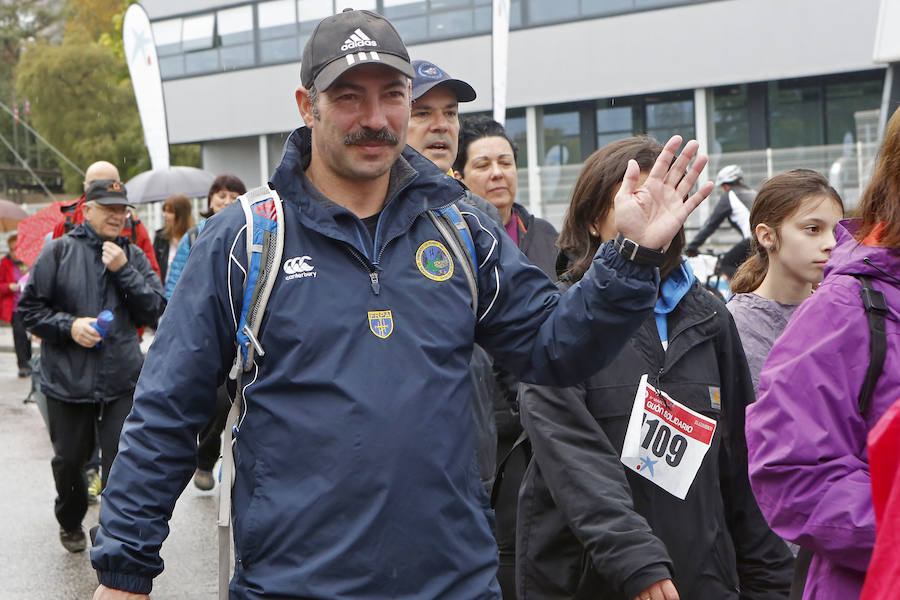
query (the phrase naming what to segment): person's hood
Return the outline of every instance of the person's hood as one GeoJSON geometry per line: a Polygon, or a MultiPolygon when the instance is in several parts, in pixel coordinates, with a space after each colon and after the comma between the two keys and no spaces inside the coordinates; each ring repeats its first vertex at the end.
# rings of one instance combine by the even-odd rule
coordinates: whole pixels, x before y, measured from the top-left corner
{"type": "Polygon", "coordinates": [[[876,279],[884,280],[896,287],[896,280],[892,280],[890,276],[900,279],[900,249],[888,247],[864,245],[855,239],[854,235],[859,229],[860,223],[859,219],[848,219],[840,222],[836,228],[836,244],[825,267],[824,272],[826,277],[832,274],[839,274],[852,275],[861,274],[876,279]]]}

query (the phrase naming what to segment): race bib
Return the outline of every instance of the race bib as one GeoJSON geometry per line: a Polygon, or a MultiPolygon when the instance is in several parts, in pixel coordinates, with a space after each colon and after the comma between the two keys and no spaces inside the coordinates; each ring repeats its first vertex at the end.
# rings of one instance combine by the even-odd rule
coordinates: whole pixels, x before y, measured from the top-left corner
{"type": "Polygon", "coordinates": [[[622,449],[621,462],[627,467],[680,499],[684,499],[694,480],[705,455],[709,449],[717,425],[716,421],[694,411],[679,403],[663,392],[648,385],[648,377],[645,373],[641,379],[635,399],[622,449]]]}

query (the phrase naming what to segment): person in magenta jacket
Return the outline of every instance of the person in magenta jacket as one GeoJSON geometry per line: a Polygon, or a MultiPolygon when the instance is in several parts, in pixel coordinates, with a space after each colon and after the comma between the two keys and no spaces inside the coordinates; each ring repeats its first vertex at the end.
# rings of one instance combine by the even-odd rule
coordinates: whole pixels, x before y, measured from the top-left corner
{"type": "Polygon", "coordinates": [[[813,553],[803,596],[804,600],[852,600],[859,597],[875,541],[875,524],[866,441],[867,434],[897,398],[900,387],[900,175],[900,113],[895,113],[889,123],[878,163],[869,186],[860,202],[861,220],[843,221],[837,226],[836,245],[825,268],[825,278],[814,294],[800,306],[771,352],[762,370],[757,402],[747,408],[746,430],[751,484],[761,510],[775,532],[813,553]],[[884,366],[867,407],[859,407],[859,396],[870,360],[870,331],[860,294],[861,284],[854,275],[866,275],[875,289],[883,292],[888,309],[885,319],[887,352],[884,366]]]}

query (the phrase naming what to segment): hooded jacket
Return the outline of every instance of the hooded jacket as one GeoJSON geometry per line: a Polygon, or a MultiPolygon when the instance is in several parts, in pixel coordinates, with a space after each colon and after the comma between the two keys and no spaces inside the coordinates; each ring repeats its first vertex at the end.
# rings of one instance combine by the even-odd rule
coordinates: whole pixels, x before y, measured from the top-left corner
{"type": "MultiPolygon", "coordinates": [[[[259,338],[266,353],[245,377],[245,407],[234,442],[236,470],[233,498],[235,566],[231,598],[498,600],[497,554],[475,458],[469,366],[473,342],[479,342],[509,369],[546,383],[577,382],[618,350],[616,340],[631,335],[652,308],[659,279],[655,270],[625,262],[609,245],[603,247],[586,277],[564,297],[541,271],[528,263],[502,229],[474,209],[461,205],[476,245],[479,290],[477,314],[472,311],[470,289],[426,211],[460,200],[465,193],[458,184],[408,147],[393,165],[388,192],[373,241],[362,222],[348,210],[317,195],[303,173],[311,148],[308,128],[293,132],[270,183],[284,200],[284,265],[280,265],[259,338]]],[[[158,551],[167,533],[167,518],[195,469],[196,436],[213,415],[215,392],[233,363],[235,315],[240,308],[245,251],[243,210],[235,203],[211,218],[195,243],[144,366],[104,499],[101,524],[91,556],[103,585],[146,594],[163,567],[158,551]]]]}
{"type": "Polygon", "coordinates": [[[57,400],[80,403],[110,401],[132,396],[143,361],[137,331],[137,327],[154,323],[165,307],[161,284],[143,251],[126,237],[116,238],[128,258],[126,264],[115,272],[109,271],[101,261],[103,240],[88,223],[82,223],[69,233],[47,243],[31,269],[29,282],[22,294],[19,305],[26,329],[41,339],[41,389],[44,394],[57,400]],[[105,309],[112,311],[114,318],[99,348],[83,348],[71,338],[71,325],[77,317],[95,317],[105,309]]]}
{"type": "Polygon", "coordinates": [[[750,479],[761,509],[777,534],[814,552],[803,597],[808,600],[851,600],[859,596],[876,537],[866,442],[868,432],[900,395],[900,285],[894,278],[900,277],[900,249],[859,245],[852,234],[857,224],[844,220],[837,228],[837,243],[825,268],[825,279],[813,295],[802,303],[774,345],[761,373],[758,401],[748,408],[746,429],[750,460],[750,479]],[[869,275],[874,288],[884,293],[889,312],[886,317],[887,356],[868,409],[860,415],[858,398],[869,362],[869,329],[860,294],[861,286],[853,274],[869,275]]]}
{"type": "Polygon", "coordinates": [[[668,278],[670,298],[657,303],[657,310],[626,343],[615,360],[579,385],[563,388],[523,385],[520,395],[522,419],[535,453],[520,490],[517,547],[517,587],[520,600],[631,599],[658,580],[672,578],[681,598],[695,600],[766,599],[787,598],[794,563],[786,545],[767,526],[749,488],[743,432],[744,408],[753,398],[750,378],[737,332],[727,309],[695,280],[687,286],[668,278]],[[643,374],[677,401],[718,422],[710,447],[684,500],[679,499],[622,465],[620,456],[638,384],[643,374]],[[665,314],[668,346],[664,351],[658,321],[665,314]]]}

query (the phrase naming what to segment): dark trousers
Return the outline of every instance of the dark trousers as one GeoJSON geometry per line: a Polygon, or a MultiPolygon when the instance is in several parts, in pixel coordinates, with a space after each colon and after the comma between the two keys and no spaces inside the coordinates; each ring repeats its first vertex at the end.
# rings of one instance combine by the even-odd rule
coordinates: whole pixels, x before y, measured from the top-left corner
{"type": "Polygon", "coordinates": [[[32,356],[31,342],[25,328],[23,318],[20,312],[16,311],[12,315],[11,321],[14,347],[17,359],[18,369],[22,370],[30,367],[29,363],[32,356]]]}
{"type": "Polygon", "coordinates": [[[224,385],[217,388],[216,407],[216,413],[211,421],[201,432],[198,439],[198,470],[212,471],[220,455],[221,447],[221,434],[224,428],[231,405],[231,400],[224,385]]]}
{"type": "Polygon", "coordinates": [[[101,475],[104,488],[117,450],[122,426],[133,404],[130,397],[106,403],[75,403],[61,401],[47,397],[47,408],[50,436],[54,451],[54,456],[51,463],[57,491],[55,506],[56,517],[61,527],[68,531],[78,529],[86,513],[88,504],[86,483],[83,473],[85,465],[90,459],[95,446],[95,427],[99,434],[101,457],[101,475]]]}

